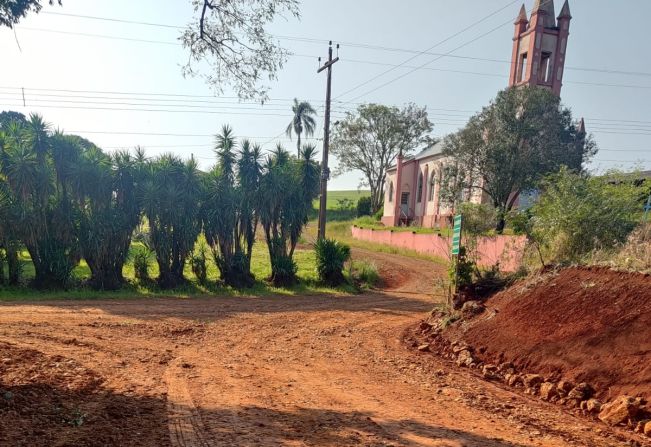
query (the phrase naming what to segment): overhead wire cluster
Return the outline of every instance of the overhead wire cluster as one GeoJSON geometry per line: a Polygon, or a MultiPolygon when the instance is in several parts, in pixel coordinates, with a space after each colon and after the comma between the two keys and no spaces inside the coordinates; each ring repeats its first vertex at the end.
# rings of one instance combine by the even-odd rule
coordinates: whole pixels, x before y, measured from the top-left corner
{"type": "MultiPolygon", "coordinates": [[[[264,104],[242,101],[232,96],[219,97],[170,93],[128,92],[56,89],[15,86],[0,87],[0,103],[10,107],[30,106],[44,108],[167,113],[198,113],[203,114],[269,116],[288,117],[291,98],[271,98],[264,104]]],[[[346,90],[333,99],[332,115],[334,119],[342,119],[359,104],[358,100],[419,70],[428,70],[500,78],[507,78],[506,74],[449,69],[429,66],[443,58],[511,64],[509,60],[486,58],[454,54],[459,50],[511,23],[511,19],[445,52],[434,52],[433,50],[496,16],[519,1],[515,0],[508,3],[424,50],[390,47],[357,42],[340,42],[344,46],[369,50],[410,54],[408,58],[397,65],[383,61],[341,58],[343,62],[387,66],[386,70],[346,90]],[[399,69],[408,70],[372,88],[374,82],[399,69]],[[419,65],[413,64],[414,60],[422,56],[435,56],[431,60],[419,65]],[[366,86],[371,88],[355,96],[349,96],[366,86]]],[[[651,121],[585,117],[589,123],[589,131],[596,133],[639,136],[651,136],[651,121]]],[[[94,38],[111,39],[163,45],[182,45],[178,42],[135,38],[106,34],[88,33],[42,28],[22,27],[18,30],[73,35],[94,38]]],[[[453,127],[463,126],[474,112],[467,110],[427,108],[435,124],[453,127]]],[[[50,11],[44,11],[43,14],[96,21],[101,21],[180,30],[182,26],[160,23],[50,11]]],[[[651,78],[650,72],[588,67],[567,66],[565,70],[644,78],[651,78]]],[[[651,89],[651,85],[641,85],[633,83],[566,81],[565,83],[604,88],[651,89]]],[[[212,137],[210,134],[144,133],[109,131],[80,131],[79,133],[96,133],[130,135],[145,135],[191,137],[212,137]]],[[[305,36],[273,35],[280,40],[322,45],[329,40],[305,36]]],[[[606,148],[600,151],[625,152],[650,152],[645,149],[606,148]]],[[[264,139],[269,138],[265,145],[282,138],[283,132],[274,137],[252,136],[243,138],[264,139]]],[[[159,145],[150,147],[200,147],[204,145],[159,145]]],[[[324,100],[310,99],[319,109],[323,109],[324,100]]],[[[295,54],[296,57],[316,58],[308,54],[295,54]]]]}

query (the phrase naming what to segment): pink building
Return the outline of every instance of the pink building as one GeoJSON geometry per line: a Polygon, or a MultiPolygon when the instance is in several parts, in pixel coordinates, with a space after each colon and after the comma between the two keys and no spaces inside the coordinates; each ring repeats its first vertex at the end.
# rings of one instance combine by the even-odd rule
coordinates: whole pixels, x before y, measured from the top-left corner
{"type": "MultiPolygon", "coordinates": [[[[523,4],[515,23],[509,87],[525,85],[536,86],[550,89],[553,93],[560,96],[562,84],[571,17],[568,0],[564,2],[559,15],[555,17],[554,0],[536,0],[529,19],[523,4]]],[[[447,160],[442,154],[442,142],[422,150],[414,156],[404,157],[400,154],[397,158],[397,164],[387,171],[385,191],[383,223],[388,226],[409,225],[417,225],[429,227],[441,227],[446,226],[453,210],[441,203],[440,188],[443,167],[447,160]]],[[[486,198],[475,189],[467,193],[462,199],[475,203],[486,203],[486,198]]],[[[582,120],[581,125],[584,132],[584,124],[582,120]]]]}

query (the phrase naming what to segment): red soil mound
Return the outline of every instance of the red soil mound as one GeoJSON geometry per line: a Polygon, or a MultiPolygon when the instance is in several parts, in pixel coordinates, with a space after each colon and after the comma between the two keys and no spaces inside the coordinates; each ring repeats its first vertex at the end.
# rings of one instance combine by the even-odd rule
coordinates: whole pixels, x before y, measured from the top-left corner
{"type": "Polygon", "coordinates": [[[617,272],[601,268],[569,268],[557,274],[543,275],[537,284],[520,283],[486,301],[487,311],[481,315],[452,328],[448,335],[452,338],[462,338],[469,344],[477,348],[479,357],[486,362],[512,361],[518,369],[576,382],[588,382],[596,388],[599,396],[607,400],[622,394],[639,395],[651,400],[651,276],[647,275],[617,272]]]}

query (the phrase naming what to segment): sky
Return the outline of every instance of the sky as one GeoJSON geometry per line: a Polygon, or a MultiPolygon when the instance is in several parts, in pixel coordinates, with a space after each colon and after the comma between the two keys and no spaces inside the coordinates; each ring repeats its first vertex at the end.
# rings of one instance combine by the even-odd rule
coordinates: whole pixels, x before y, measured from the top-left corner
{"type": "MultiPolygon", "coordinates": [[[[339,61],[332,69],[333,122],[366,101],[399,106],[412,102],[427,107],[434,128],[433,135],[441,137],[457,129],[507,85],[515,18],[523,1],[501,0],[357,0],[301,1],[301,19],[279,18],[268,28],[292,54],[276,80],[269,82],[271,100],[264,105],[240,102],[229,88],[217,95],[201,78],[183,78],[181,67],[189,56],[179,43],[180,28],[193,20],[194,13],[190,0],[165,1],[153,0],[63,0],[63,7],[45,5],[41,14],[29,16],[13,29],[0,29],[0,110],[40,113],[57,128],[88,138],[107,151],[143,146],[151,156],[170,151],[186,157],[195,156],[204,170],[214,163],[213,138],[225,123],[232,126],[237,136],[246,137],[271,149],[280,141],[289,150],[296,144],[283,134],[291,118],[292,98],[310,101],[318,112],[318,130],[312,141],[321,148],[326,74],[317,74],[318,57],[327,57],[328,39],[340,44],[339,61]],[[153,26],[87,18],[79,15],[165,25],[153,26]]],[[[610,168],[651,170],[651,60],[648,55],[647,17],[651,15],[650,0],[570,0],[572,16],[562,99],[577,119],[582,116],[600,149],[587,168],[598,173],[610,168]]],[[[331,179],[330,190],[358,189],[362,173],[352,172],[331,179]]],[[[534,0],[525,0],[528,13],[534,0]]],[[[555,0],[558,15],[562,1],[555,0]]]]}

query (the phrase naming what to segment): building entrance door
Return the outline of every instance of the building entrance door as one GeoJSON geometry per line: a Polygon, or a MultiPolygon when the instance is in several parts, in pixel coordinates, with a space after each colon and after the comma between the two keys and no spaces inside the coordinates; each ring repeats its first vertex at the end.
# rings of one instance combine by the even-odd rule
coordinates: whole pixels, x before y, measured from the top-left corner
{"type": "Polygon", "coordinates": [[[404,192],[402,193],[401,194],[401,208],[400,206],[402,216],[409,217],[409,197],[410,193],[408,192],[404,192]]]}

